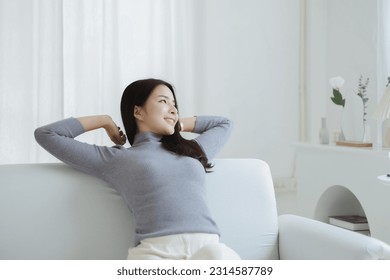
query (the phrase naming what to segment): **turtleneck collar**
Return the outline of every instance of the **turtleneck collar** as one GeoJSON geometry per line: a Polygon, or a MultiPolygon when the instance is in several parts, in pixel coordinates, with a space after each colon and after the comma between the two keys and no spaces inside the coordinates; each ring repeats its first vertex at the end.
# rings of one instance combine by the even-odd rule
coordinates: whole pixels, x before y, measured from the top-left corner
{"type": "Polygon", "coordinates": [[[147,142],[156,142],[156,143],[161,141],[162,137],[161,135],[151,132],[140,132],[135,135],[134,141],[132,146],[147,142]]]}

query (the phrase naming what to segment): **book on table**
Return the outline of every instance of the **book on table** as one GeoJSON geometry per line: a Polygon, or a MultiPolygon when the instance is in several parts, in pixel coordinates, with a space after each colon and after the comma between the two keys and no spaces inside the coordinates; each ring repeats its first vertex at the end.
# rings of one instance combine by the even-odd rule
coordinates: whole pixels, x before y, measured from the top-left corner
{"type": "Polygon", "coordinates": [[[366,217],[358,215],[343,215],[339,216],[330,216],[329,219],[329,223],[336,226],[355,231],[358,231],[369,230],[369,227],[368,222],[366,217]]]}

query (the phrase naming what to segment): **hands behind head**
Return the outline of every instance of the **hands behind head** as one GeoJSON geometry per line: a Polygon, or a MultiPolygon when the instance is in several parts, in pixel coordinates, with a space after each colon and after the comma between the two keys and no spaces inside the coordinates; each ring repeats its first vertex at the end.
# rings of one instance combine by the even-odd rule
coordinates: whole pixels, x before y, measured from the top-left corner
{"type": "Polygon", "coordinates": [[[125,135],[119,126],[116,125],[114,121],[111,120],[105,128],[107,134],[111,140],[111,141],[117,145],[124,145],[126,142],[126,137],[125,135]]]}

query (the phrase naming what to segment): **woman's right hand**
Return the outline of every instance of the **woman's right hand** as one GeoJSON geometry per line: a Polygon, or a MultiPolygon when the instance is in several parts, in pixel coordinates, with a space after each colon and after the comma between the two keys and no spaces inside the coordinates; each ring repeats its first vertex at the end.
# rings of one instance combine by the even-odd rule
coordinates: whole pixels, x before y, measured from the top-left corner
{"type": "Polygon", "coordinates": [[[108,135],[112,142],[118,145],[124,145],[126,142],[126,137],[125,135],[119,126],[116,125],[114,121],[113,121],[110,116],[110,120],[109,120],[107,125],[104,127],[106,131],[107,135],[108,135]]]}

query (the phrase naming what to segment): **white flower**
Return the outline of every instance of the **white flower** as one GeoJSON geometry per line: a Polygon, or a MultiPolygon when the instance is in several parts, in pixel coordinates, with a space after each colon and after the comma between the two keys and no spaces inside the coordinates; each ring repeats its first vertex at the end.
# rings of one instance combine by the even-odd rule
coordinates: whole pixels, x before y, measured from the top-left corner
{"type": "Polygon", "coordinates": [[[345,80],[340,76],[336,76],[338,77],[334,77],[330,79],[329,78],[329,82],[332,88],[335,89],[340,90],[340,89],[344,84],[345,80]]]}

